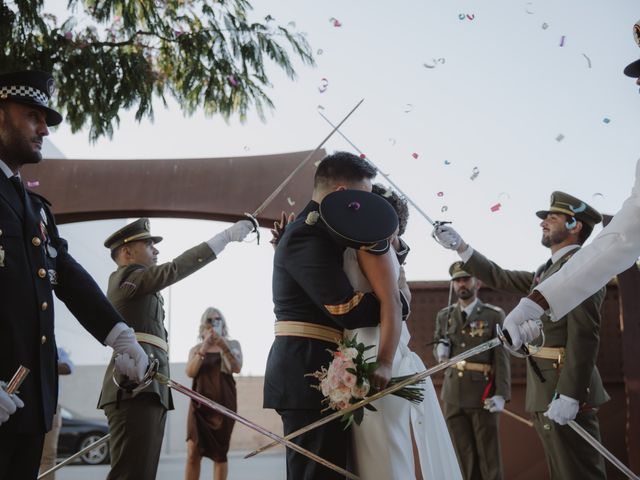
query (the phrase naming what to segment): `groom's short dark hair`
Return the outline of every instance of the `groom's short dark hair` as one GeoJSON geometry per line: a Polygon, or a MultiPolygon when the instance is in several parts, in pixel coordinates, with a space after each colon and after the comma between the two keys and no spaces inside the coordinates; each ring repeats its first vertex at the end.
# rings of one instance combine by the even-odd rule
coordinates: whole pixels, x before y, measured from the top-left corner
{"type": "Polygon", "coordinates": [[[367,179],[372,179],[376,176],[377,170],[371,163],[366,160],[348,152],[339,151],[327,156],[320,163],[317,168],[314,179],[314,188],[322,184],[329,184],[341,181],[349,183],[354,182],[358,182],[367,179]]]}

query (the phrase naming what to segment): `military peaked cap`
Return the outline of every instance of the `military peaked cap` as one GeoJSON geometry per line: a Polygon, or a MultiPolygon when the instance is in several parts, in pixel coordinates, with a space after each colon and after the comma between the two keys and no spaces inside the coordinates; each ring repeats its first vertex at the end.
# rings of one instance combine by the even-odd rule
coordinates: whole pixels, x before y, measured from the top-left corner
{"type": "Polygon", "coordinates": [[[390,245],[389,239],[396,231],[398,227],[398,219],[397,214],[391,204],[381,196],[369,192],[357,190],[340,190],[327,195],[320,204],[320,216],[333,236],[339,243],[348,247],[365,250],[375,254],[385,254],[390,245]]]}
{"type": "Polygon", "coordinates": [[[152,240],[154,244],[162,241],[162,237],[158,236],[152,236],[150,232],[150,222],[148,218],[141,218],[123,227],[111,235],[105,240],[104,245],[108,249],[113,250],[127,243],[148,239],[152,240]]]}
{"type": "Polygon", "coordinates": [[[54,81],[51,74],[41,71],[33,70],[31,71],[22,71],[0,74],[0,100],[7,100],[23,104],[37,107],[45,112],[47,126],[53,126],[58,125],[62,120],[61,114],[49,107],[49,101],[55,90],[54,81]]]}
{"type": "Polygon", "coordinates": [[[449,271],[452,280],[460,278],[471,277],[473,276],[467,272],[463,268],[464,262],[460,261],[456,261],[450,266],[449,271]]]}
{"type": "Polygon", "coordinates": [[[543,220],[550,213],[562,213],[574,218],[591,227],[593,227],[602,221],[602,215],[595,209],[579,199],[564,192],[556,191],[551,194],[550,205],[549,209],[536,212],[536,215],[543,220]]]}

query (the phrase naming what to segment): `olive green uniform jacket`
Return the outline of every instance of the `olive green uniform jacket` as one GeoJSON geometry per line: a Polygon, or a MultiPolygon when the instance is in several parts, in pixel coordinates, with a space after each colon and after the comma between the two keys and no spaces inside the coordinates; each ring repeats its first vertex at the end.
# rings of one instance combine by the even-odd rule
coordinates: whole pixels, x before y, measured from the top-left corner
{"type": "MultiPolygon", "coordinates": [[[[535,358],[546,381],[541,383],[528,363],[527,368],[526,412],[541,412],[546,411],[556,392],[575,399],[591,407],[597,407],[609,400],[596,365],[599,343],[600,310],[606,291],[604,287],[556,322],[552,322],[547,315],[541,316],[546,347],[565,347],[565,354],[563,363],[560,367],[557,361],[535,358]]],[[[577,249],[573,250],[545,269],[545,265],[534,272],[504,270],[475,250],[463,268],[491,288],[526,295],[541,281],[557,272],[577,249]]]]}
{"type": "MultiPolygon", "coordinates": [[[[510,401],[510,369],[509,354],[500,346],[493,349],[479,354],[467,359],[468,362],[491,364],[493,370],[491,376],[486,376],[482,372],[470,371],[461,371],[453,367],[449,368],[445,371],[441,399],[447,403],[464,408],[483,408],[483,396],[492,378],[493,384],[486,396],[501,395],[506,401],[510,401]]],[[[488,341],[496,336],[496,325],[501,325],[505,315],[501,308],[478,301],[470,315],[464,321],[459,304],[455,304],[440,310],[436,318],[435,340],[448,338],[450,342],[450,358],[488,341]]]]}
{"type": "MultiPolygon", "coordinates": [[[[215,259],[215,255],[206,242],[186,251],[170,262],[150,267],[135,265],[122,266],[112,273],[109,280],[107,296],[117,310],[134,331],[151,334],[168,341],[164,323],[165,314],[163,306],[163,298],[160,291],[166,287],[190,275],[215,259]]],[[[116,402],[118,390],[113,381],[114,358],[112,358],[105,373],[98,408],[116,402]]],[[[140,342],[141,346],[149,356],[150,361],[156,358],[159,362],[159,373],[169,376],[169,364],[168,353],[155,346],[140,342]]],[[[173,402],[169,388],[154,381],[141,392],[155,393],[165,409],[173,409],[173,402]]],[[[122,392],[122,401],[132,397],[132,395],[122,392]]]]}

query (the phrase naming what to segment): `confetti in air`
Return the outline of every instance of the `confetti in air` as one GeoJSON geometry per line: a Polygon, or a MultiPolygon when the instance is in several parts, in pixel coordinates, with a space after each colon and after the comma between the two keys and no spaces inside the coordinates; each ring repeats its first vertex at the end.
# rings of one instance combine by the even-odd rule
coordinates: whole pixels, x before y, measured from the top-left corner
{"type": "Polygon", "coordinates": [[[287,197],[287,201],[290,206],[294,206],[296,202],[295,201],[290,198],[292,197],[287,197]]]}
{"type": "Polygon", "coordinates": [[[556,136],[556,141],[558,142],[562,142],[560,141],[564,140],[565,136],[562,134],[558,134],[557,138],[556,136]]]}
{"type": "Polygon", "coordinates": [[[414,159],[418,159],[419,158],[419,154],[414,152],[413,154],[412,152],[412,156],[414,159]]]}
{"type": "Polygon", "coordinates": [[[564,46],[566,37],[564,35],[562,36],[561,37],[561,38],[559,46],[562,47],[564,46]]]}
{"type": "Polygon", "coordinates": [[[32,187],[38,187],[40,184],[40,182],[36,180],[37,181],[27,181],[27,187],[31,188],[32,187]]]}
{"type": "Polygon", "coordinates": [[[495,212],[499,211],[502,205],[500,204],[502,203],[498,203],[490,207],[491,212],[495,212]]]}
{"type": "Polygon", "coordinates": [[[588,64],[588,68],[592,68],[592,64],[590,59],[586,54],[582,53],[582,54],[587,61],[588,64]]]}

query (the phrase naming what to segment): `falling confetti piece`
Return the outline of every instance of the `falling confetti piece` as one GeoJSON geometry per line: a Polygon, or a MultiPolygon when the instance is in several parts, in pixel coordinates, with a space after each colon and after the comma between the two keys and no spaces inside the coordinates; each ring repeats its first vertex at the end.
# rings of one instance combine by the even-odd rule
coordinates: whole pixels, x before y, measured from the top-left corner
{"type": "Polygon", "coordinates": [[[541,27],[542,27],[543,31],[544,30],[548,29],[549,25],[545,22],[546,23],[543,23],[541,27]]]}
{"type": "Polygon", "coordinates": [[[460,13],[458,16],[458,17],[460,20],[464,20],[466,17],[467,16],[463,13],[460,13]]]}
{"type": "Polygon", "coordinates": [[[583,202],[582,201],[578,207],[574,207],[573,205],[569,205],[570,208],[573,213],[580,213],[585,211],[586,209],[586,204],[583,202]]]}
{"type": "Polygon", "coordinates": [[[441,208],[441,212],[443,212],[443,213],[447,211],[448,211],[448,206],[444,205],[441,208]]]}
{"type": "Polygon", "coordinates": [[[290,206],[294,206],[296,202],[295,201],[290,198],[292,197],[287,197],[287,202],[288,202],[290,206]]]}
{"type": "Polygon", "coordinates": [[[329,83],[327,78],[322,78],[319,86],[318,89],[320,93],[324,93],[327,90],[328,86],[329,83]]]}
{"type": "Polygon", "coordinates": [[[389,188],[383,193],[383,197],[388,198],[390,198],[392,195],[393,191],[389,188]]]}
{"type": "Polygon", "coordinates": [[[238,86],[239,83],[233,75],[229,75],[227,78],[228,81],[230,85],[234,87],[238,86]]]}
{"type": "Polygon", "coordinates": [[[560,142],[566,137],[562,134],[559,134],[556,138],[556,141],[560,142]]]}
{"type": "Polygon", "coordinates": [[[451,165],[451,162],[448,160],[444,160],[444,164],[447,165],[451,165]]]}
{"type": "Polygon", "coordinates": [[[320,105],[318,105],[317,108],[319,110],[325,110],[324,106],[320,105]]]}
{"type": "Polygon", "coordinates": [[[472,175],[470,177],[471,180],[475,180],[478,177],[480,172],[478,167],[474,167],[472,171],[472,175]]]}
{"type": "Polygon", "coordinates": [[[506,192],[502,192],[498,195],[498,199],[502,202],[503,201],[509,200],[511,199],[510,195],[506,192]]]}
{"type": "Polygon", "coordinates": [[[566,229],[570,230],[571,229],[575,228],[577,226],[577,222],[575,218],[573,217],[571,217],[571,221],[570,222],[566,222],[565,225],[566,229]]]}
{"type": "Polygon", "coordinates": [[[243,148],[245,152],[249,151],[250,149],[250,147],[248,146],[244,146],[243,148]]]}
{"type": "Polygon", "coordinates": [[[443,191],[439,191],[438,193],[437,191],[437,195],[438,197],[442,197],[444,196],[444,192],[443,191]]]}
{"type": "Polygon", "coordinates": [[[590,59],[586,54],[582,53],[583,57],[584,56],[588,63],[588,68],[592,68],[592,64],[590,59]]]}
{"type": "Polygon", "coordinates": [[[396,139],[391,137],[387,140],[394,146],[396,145],[396,139]]]}
{"type": "Polygon", "coordinates": [[[407,113],[411,112],[413,109],[413,105],[411,104],[406,104],[404,108],[404,112],[407,113]]]}
{"type": "Polygon", "coordinates": [[[363,153],[362,153],[358,156],[362,159],[366,159],[366,155],[363,153]]]}
{"type": "Polygon", "coordinates": [[[419,154],[414,152],[413,154],[412,152],[412,156],[414,159],[418,159],[419,155],[419,154]]]}
{"type": "Polygon", "coordinates": [[[533,5],[533,2],[527,2],[525,8],[526,13],[529,14],[534,14],[535,12],[529,10],[529,5],[533,5]]]}
{"type": "Polygon", "coordinates": [[[473,20],[475,18],[475,14],[470,14],[472,15],[467,14],[466,16],[469,20],[473,20]]]}
{"type": "Polygon", "coordinates": [[[436,67],[436,65],[430,65],[426,63],[423,63],[423,66],[426,68],[432,69],[436,67]]]}
{"type": "Polygon", "coordinates": [[[293,21],[289,21],[287,25],[291,28],[296,28],[296,23],[293,21]]]}
{"type": "Polygon", "coordinates": [[[601,193],[597,192],[592,195],[592,197],[595,201],[596,200],[604,199],[604,195],[601,193]]]}
{"type": "Polygon", "coordinates": [[[40,182],[36,180],[37,181],[27,181],[27,187],[38,187],[40,184],[40,182]]]}
{"type": "Polygon", "coordinates": [[[563,35],[562,37],[561,35],[561,38],[559,46],[562,47],[563,47],[565,43],[565,38],[567,38],[563,35]]]}
{"type": "Polygon", "coordinates": [[[604,118],[603,119],[603,123],[608,124],[612,121],[608,118],[606,117],[604,118]]]}
{"type": "Polygon", "coordinates": [[[319,161],[314,162],[314,166],[317,167],[318,167],[322,160],[317,160],[319,161]]]}
{"type": "Polygon", "coordinates": [[[332,23],[334,27],[340,27],[342,26],[341,22],[337,19],[333,17],[331,17],[329,21],[332,23]]]}
{"type": "Polygon", "coordinates": [[[323,53],[323,49],[318,49],[317,51],[317,55],[322,55],[323,53]]]}
{"type": "Polygon", "coordinates": [[[490,208],[492,212],[496,212],[500,210],[501,206],[502,206],[501,203],[498,203],[494,205],[490,207],[490,208]]]}

